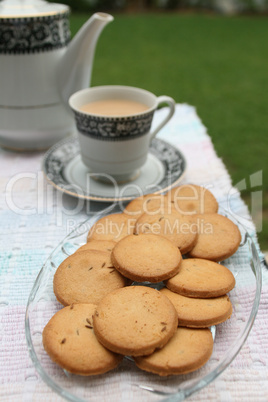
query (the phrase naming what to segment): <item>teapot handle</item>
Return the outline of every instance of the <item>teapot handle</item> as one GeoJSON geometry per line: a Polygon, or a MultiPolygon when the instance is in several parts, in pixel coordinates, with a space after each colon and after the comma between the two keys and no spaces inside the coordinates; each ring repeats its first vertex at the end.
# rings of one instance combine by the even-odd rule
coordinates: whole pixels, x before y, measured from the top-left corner
{"type": "Polygon", "coordinates": [[[150,141],[152,141],[152,140],[156,135],[171,118],[173,115],[175,111],[175,104],[176,104],[174,99],[168,96],[164,95],[157,97],[157,107],[162,104],[167,104],[169,108],[169,112],[153,131],[151,132],[150,137],[150,141]]]}

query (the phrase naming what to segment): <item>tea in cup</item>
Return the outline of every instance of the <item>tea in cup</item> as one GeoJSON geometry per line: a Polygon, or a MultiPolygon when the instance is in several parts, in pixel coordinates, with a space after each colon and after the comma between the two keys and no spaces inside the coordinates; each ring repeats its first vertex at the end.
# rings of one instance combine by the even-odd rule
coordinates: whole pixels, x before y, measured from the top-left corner
{"type": "Polygon", "coordinates": [[[81,151],[82,160],[92,173],[99,175],[100,179],[106,175],[112,176],[117,182],[130,181],[138,175],[140,169],[146,161],[151,141],[163,126],[171,119],[175,110],[175,101],[169,96],[157,96],[146,90],[134,87],[124,86],[115,86],[111,85],[88,88],[77,92],[70,97],[69,104],[74,113],[81,151]],[[168,104],[169,110],[167,114],[153,131],[150,130],[154,112],[160,104],[168,104]]]}

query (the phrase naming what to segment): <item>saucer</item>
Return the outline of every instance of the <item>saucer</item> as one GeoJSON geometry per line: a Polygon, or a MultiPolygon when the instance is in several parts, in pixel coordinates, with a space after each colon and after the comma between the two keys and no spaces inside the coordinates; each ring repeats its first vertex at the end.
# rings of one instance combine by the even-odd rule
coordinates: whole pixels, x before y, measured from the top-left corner
{"type": "Polygon", "coordinates": [[[54,187],[63,192],[72,196],[88,200],[105,202],[124,201],[130,200],[141,195],[152,193],[163,192],[176,185],[183,177],[186,167],[186,161],[182,153],[172,145],[160,139],[154,139],[151,143],[146,163],[141,168],[138,175],[131,181],[126,183],[118,183],[107,175],[107,182],[97,180],[97,176],[90,172],[89,168],[84,165],[81,158],[79,145],[77,137],[70,137],[59,142],[50,148],[45,155],[43,161],[43,170],[47,179],[54,187]]]}

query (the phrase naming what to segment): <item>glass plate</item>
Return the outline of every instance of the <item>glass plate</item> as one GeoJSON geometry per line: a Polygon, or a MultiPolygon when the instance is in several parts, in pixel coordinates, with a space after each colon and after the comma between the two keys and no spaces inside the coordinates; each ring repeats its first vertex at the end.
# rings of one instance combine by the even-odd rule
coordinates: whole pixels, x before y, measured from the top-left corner
{"type": "MultiPolygon", "coordinates": [[[[181,401],[208,384],[224,371],[236,356],[247,338],[253,324],[258,308],[261,290],[261,263],[254,242],[244,227],[225,211],[220,209],[220,213],[229,217],[239,226],[242,236],[242,242],[237,252],[230,258],[223,262],[233,273],[236,279],[236,286],[229,294],[233,307],[233,313],[230,319],[216,327],[213,353],[207,364],[197,371],[186,375],[162,377],[139,370],[129,358],[125,358],[118,368],[105,374],[91,377],[83,377],[70,374],[51,361],[49,357],[44,350],[42,343],[42,330],[54,313],[63,307],[56,301],[53,291],[53,276],[59,264],[85,242],[89,228],[105,213],[95,215],[80,225],[59,244],[51,254],[43,266],[36,280],[29,297],[25,319],[26,338],[31,358],[42,379],[55,391],[67,400],[76,401],[115,401],[148,401],[171,400],[181,401]]],[[[119,212],[119,206],[113,206],[105,210],[109,213],[119,212]]]]}

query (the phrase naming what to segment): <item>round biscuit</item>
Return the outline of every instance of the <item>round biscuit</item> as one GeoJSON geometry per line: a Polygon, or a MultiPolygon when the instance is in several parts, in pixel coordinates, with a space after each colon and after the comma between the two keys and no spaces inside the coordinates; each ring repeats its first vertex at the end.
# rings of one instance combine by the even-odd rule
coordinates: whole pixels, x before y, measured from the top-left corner
{"type": "Polygon", "coordinates": [[[204,328],[219,324],[230,318],[232,314],[232,305],[228,296],[226,295],[214,298],[200,299],[202,298],[190,298],[173,292],[166,288],[164,288],[159,291],[166,296],[173,304],[178,314],[179,326],[191,327],[192,328],[204,328]]]}
{"type": "Polygon", "coordinates": [[[111,240],[115,242],[119,241],[124,237],[128,235],[132,234],[135,226],[136,219],[123,213],[115,213],[103,217],[98,220],[92,227],[89,231],[87,238],[87,242],[93,239],[98,240],[111,240]]]}
{"type": "Polygon", "coordinates": [[[179,273],[165,282],[167,288],[174,292],[187,297],[208,298],[222,296],[224,295],[233,289],[235,285],[235,279],[231,271],[226,267],[215,262],[208,260],[193,258],[189,258],[182,261],[179,273]]]}
{"type": "Polygon", "coordinates": [[[172,242],[175,246],[179,248],[181,254],[186,254],[193,248],[197,241],[198,236],[196,227],[195,222],[191,216],[187,216],[178,214],[173,212],[174,213],[154,214],[156,215],[146,214],[146,213],[142,215],[138,218],[136,223],[134,232],[138,234],[141,233],[151,233],[156,235],[160,235],[166,238],[172,242]]]}
{"type": "Polygon", "coordinates": [[[113,292],[107,295],[99,304],[93,319],[95,333],[99,341],[107,348],[117,353],[135,356],[150,354],[157,348],[163,347],[175,333],[178,323],[177,313],[174,307],[167,297],[161,294],[158,290],[143,286],[130,286],[113,292]]]}
{"type": "Polygon", "coordinates": [[[90,304],[78,304],[66,307],[60,310],[52,317],[43,330],[43,344],[44,348],[52,360],[64,369],[72,373],[85,376],[101,374],[106,372],[114,368],[119,364],[123,357],[108,350],[99,343],[93,331],[93,316],[96,309],[96,305],[90,304]]]}
{"type": "Polygon", "coordinates": [[[92,250],[77,252],[65,259],[59,266],[54,276],[53,285],[54,292],[57,299],[60,303],[66,306],[75,303],[89,303],[98,304],[103,297],[108,293],[116,289],[124,287],[126,284],[126,279],[112,266],[111,259],[111,253],[92,250]]]}
{"type": "Polygon", "coordinates": [[[146,212],[147,213],[161,213],[165,211],[163,210],[166,200],[164,195],[160,194],[146,194],[148,195],[141,196],[134,199],[128,203],[124,210],[124,213],[129,216],[133,216],[133,217],[137,218],[146,212]]]}
{"type": "Polygon", "coordinates": [[[241,235],[238,228],[231,220],[224,216],[217,214],[200,214],[195,216],[196,222],[198,229],[198,236],[196,245],[190,250],[189,255],[190,257],[197,258],[206,259],[218,262],[228,258],[236,252],[241,242],[241,235]]]}
{"type": "Polygon", "coordinates": [[[178,213],[185,214],[192,214],[215,213],[218,211],[218,203],[214,196],[207,188],[200,186],[192,184],[186,184],[174,188],[167,192],[166,197],[169,200],[167,201],[172,203],[176,209],[178,213]]]}
{"type": "Polygon", "coordinates": [[[142,234],[140,235],[130,235],[121,240],[114,248],[111,255],[112,264],[122,275],[134,281],[148,281],[156,283],[174,276],[179,270],[182,258],[180,252],[176,246],[164,237],[152,234],[142,234]]]}
{"type": "Polygon", "coordinates": [[[149,356],[134,357],[135,362],[140,369],[157,374],[161,376],[186,374],[196,370],[203,366],[209,359],[213,350],[213,340],[211,332],[209,329],[196,329],[179,327],[174,335],[166,345],[161,349],[156,351],[149,356]]]}

